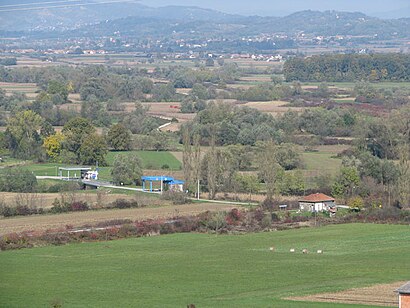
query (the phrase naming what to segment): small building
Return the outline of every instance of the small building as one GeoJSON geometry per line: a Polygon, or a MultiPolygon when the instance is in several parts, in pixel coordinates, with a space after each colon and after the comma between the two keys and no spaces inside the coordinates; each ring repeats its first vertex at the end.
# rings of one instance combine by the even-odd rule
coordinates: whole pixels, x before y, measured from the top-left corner
{"type": "Polygon", "coordinates": [[[410,308],[410,281],[408,282],[396,290],[397,293],[398,291],[399,301],[399,308],[410,308]]]}
{"type": "Polygon", "coordinates": [[[304,211],[317,212],[330,211],[334,211],[336,208],[335,199],[322,193],[316,193],[304,197],[303,199],[299,200],[299,206],[300,210],[304,211]]]}
{"type": "Polygon", "coordinates": [[[58,176],[62,178],[67,180],[84,179],[89,172],[91,171],[91,167],[85,167],[81,166],[79,167],[59,167],[58,170],[58,176]],[[70,174],[71,171],[71,176],[70,174]]]}
{"type": "Polygon", "coordinates": [[[149,191],[151,192],[155,190],[162,192],[162,191],[167,190],[176,191],[180,192],[183,191],[183,186],[185,182],[180,180],[177,180],[172,177],[168,176],[143,176],[141,177],[142,183],[142,187],[143,191],[148,191],[147,187],[147,181],[149,184],[149,191]],[[154,189],[153,184],[154,182],[158,182],[160,183],[160,187],[158,189],[154,189]]]}

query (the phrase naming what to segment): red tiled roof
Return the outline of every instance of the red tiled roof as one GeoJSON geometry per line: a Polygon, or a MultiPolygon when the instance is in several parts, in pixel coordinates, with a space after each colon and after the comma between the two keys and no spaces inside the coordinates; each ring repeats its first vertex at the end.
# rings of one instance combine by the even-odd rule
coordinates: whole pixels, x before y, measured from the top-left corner
{"type": "Polygon", "coordinates": [[[304,198],[298,201],[302,202],[320,202],[331,201],[335,201],[335,199],[322,193],[315,193],[317,194],[312,194],[304,197],[304,198]]]}

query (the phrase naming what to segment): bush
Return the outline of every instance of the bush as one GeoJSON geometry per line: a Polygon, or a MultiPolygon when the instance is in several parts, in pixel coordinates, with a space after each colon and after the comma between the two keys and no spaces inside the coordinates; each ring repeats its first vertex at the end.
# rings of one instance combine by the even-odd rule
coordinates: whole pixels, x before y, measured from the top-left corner
{"type": "Polygon", "coordinates": [[[90,209],[87,203],[83,201],[78,201],[71,203],[69,206],[69,211],[88,211],[90,209]]]}
{"type": "Polygon", "coordinates": [[[181,192],[169,191],[165,191],[161,196],[162,199],[172,201],[173,204],[175,205],[186,204],[191,202],[191,201],[187,196],[185,193],[181,192]]]}
{"type": "Polygon", "coordinates": [[[3,204],[0,207],[0,214],[4,216],[5,217],[9,217],[16,216],[16,212],[15,208],[10,207],[3,204]]]}
{"type": "Polygon", "coordinates": [[[132,208],[136,208],[140,207],[140,206],[136,200],[132,201],[130,201],[123,199],[117,199],[108,206],[108,208],[116,208],[121,209],[132,208]]]}
{"type": "Polygon", "coordinates": [[[82,201],[77,201],[70,203],[64,202],[60,202],[60,200],[56,199],[55,199],[53,203],[53,206],[50,211],[53,213],[76,212],[74,211],[86,211],[91,210],[89,206],[86,202],[82,201]]]}
{"type": "Polygon", "coordinates": [[[262,220],[261,223],[261,227],[263,228],[267,228],[271,227],[272,223],[272,216],[270,215],[265,215],[262,220]]]}
{"type": "Polygon", "coordinates": [[[362,198],[358,196],[354,197],[353,197],[348,200],[347,204],[351,210],[353,210],[360,211],[364,206],[364,202],[362,198]]]}
{"type": "Polygon", "coordinates": [[[37,180],[33,173],[27,170],[20,168],[12,167],[14,168],[6,168],[2,173],[0,179],[0,191],[11,192],[35,192],[37,185],[37,180]]]}
{"type": "Polygon", "coordinates": [[[217,213],[210,214],[209,218],[204,222],[207,229],[209,229],[217,232],[221,229],[227,226],[227,223],[225,217],[225,213],[223,212],[215,212],[217,213]]]}

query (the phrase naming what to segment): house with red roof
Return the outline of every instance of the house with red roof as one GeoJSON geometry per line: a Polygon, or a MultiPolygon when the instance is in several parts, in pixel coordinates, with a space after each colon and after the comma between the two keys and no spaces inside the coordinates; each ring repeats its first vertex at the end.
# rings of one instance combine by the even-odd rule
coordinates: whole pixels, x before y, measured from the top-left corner
{"type": "Polygon", "coordinates": [[[334,212],[336,211],[336,208],[335,199],[322,193],[317,193],[306,196],[299,200],[299,206],[300,210],[304,211],[317,212],[327,211],[334,212]]]}
{"type": "Polygon", "coordinates": [[[399,295],[399,308],[410,308],[410,281],[409,281],[398,289],[396,291],[399,295]]]}

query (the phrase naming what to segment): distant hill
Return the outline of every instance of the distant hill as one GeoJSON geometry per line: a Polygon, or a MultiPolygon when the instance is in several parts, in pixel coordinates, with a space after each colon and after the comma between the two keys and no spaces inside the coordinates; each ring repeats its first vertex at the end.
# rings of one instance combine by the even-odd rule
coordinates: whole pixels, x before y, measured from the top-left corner
{"type": "Polygon", "coordinates": [[[354,13],[330,11],[323,12],[313,11],[302,11],[283,17],[266,17],[254,16],[248,17],[223,14],[212,11],[195,8],[187,8],[165,7],[141,17],[130,17],[99,23],[79,30],[100,35],[107,35],[117,31],[123,34],[134,35],[168,35],[172,34],[182,37],[210,38],[223,36],[228,37],[242,37],[267,33],[283,33],[289,35],[294,35],[300,33],[315,35],[336,35],[373,36],[380,39],[387,39],[393,37],[410,38],[410,18],[387,20],[368,16],[362,13],[354,13]]]}
{"type": "Polygon", "coordinates": [[[228,21],[236,18],[235,16],[211,10],[194,7],[187,7],[169,6],[157,8],[153,8],[136,3],[120,3],[98,4],[98,1],[89,0],[83,1],[89,5],[72,6],[55,8],[46,8],[39,10],[19,10],[23,9],[40,7],[61,6],[58,4],[47,5],[47,1],[43,0],[44,4],[40,4],[16,7],[18,10],[13,12],[14,7],[4,8],[0,8],[0,30],[7,31],[57,30],[64,30],[78,28],[82,26],[104,21],[109,20],[114,20],[127,17],[152,18],[163,19],[182,20],[187,21],[192,20],[215,21],[228,21]],[[8,9],[10,11],[1,11],[8,9]]]}
{"type": "MultiPolygon", "coordinates": [[[[410,38],[410,18],[394,19],[382,19],[368,16],[360,12],[314,11],[302,11],[283,17],[244,16],[227,14],[212,10],[193,7],[170,6],[154,8],[135,3],[96,4],[97,0],[87,0],[88,5],[77,6],[62,8],[49,8],[41,10],[0,12],[0,31],[28,31],[57,32],[61,34],[65,31],[66,35],[87,36],[106,36],[118,32],[136,37],[149,35],[160,37],[172,35],[184,38],[242,37],[267,33],[281,33],[292,35],[303,33],[313,35],[338,35],[373,36],[378,39],[401,38],[410,38]]],[[[46,6],[40,2],[39,6],[46,6]]]]}

